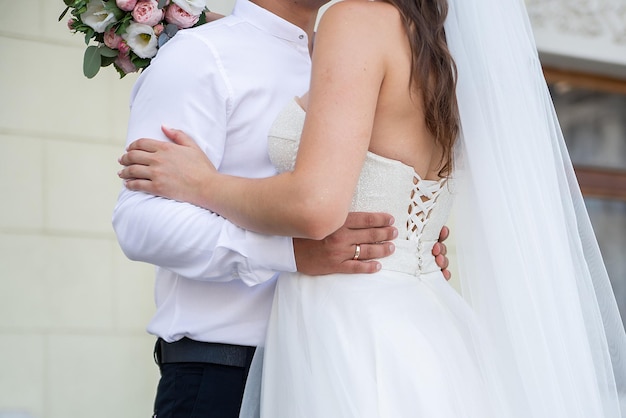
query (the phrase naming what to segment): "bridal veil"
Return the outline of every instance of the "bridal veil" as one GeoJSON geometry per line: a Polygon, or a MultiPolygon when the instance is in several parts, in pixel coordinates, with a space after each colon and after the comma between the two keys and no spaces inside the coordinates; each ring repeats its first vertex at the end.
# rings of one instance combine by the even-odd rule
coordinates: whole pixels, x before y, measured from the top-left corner
{"type": "Polygon", "coordinates": [[[555,418],[626,417],[626,338],[612,290],[572,167],[542,71],[523,0],[449,0],[449,13],[445,28],[449,47],[458,69],[457,97],[460,109],[462,133],[456,156],[456,189],[455,232],[462,292],[489,330],[499,354],[493,363],[506,378],[505,393],[521,416],[555,418]]]}

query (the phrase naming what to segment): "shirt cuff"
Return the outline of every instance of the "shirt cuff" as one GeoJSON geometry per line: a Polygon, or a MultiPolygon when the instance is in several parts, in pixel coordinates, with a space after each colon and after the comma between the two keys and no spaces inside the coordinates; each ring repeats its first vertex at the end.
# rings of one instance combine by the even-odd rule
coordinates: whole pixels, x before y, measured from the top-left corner
{"type": "Polygon", "coordinates": [[[296,265],[293,244],[293,239],[290,237],[284,237],[272,236],[254,233],[248,231],[246,238],[247,259],[246,268],[241,268],[239,272],[239,277],[246,285],[251,286],[266,282],[274,277],[276,273],[285,272],[296,272],[296,265]]]}

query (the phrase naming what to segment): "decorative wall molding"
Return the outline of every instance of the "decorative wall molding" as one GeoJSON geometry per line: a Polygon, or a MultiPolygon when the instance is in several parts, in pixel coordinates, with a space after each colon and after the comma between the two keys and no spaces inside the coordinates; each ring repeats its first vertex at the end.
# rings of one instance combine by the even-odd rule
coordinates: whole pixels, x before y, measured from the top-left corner
{"type": "Polygon", "coordinates": [[[566,70],[572,70],[626,79],[626,0],[525,0],[535,35],[540,56],[544,65],[566,70]]]}
{"type": "Polygon", "coordinates": [[[526,0],[528,12],[534,26],[539,28],[552,27],[565,33],[595,38],[601,37],[606,38],[615,43],[626,45],[626,1],[622,0],[526,0]]]}

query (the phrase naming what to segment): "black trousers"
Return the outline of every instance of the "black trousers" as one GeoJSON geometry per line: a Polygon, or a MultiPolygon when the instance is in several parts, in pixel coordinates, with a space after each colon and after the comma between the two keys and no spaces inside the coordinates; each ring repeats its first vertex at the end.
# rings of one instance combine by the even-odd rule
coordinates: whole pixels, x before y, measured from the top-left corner
{"type": "Polygon", "coordinates": [[[249,361],[243,367],[202,362],[187,362],[163,363],[159,361],[158,342],[155,351],[155,358],[160,369],[161,377],[158,385],[154,408],[154,417],[159,418],[238,418],[249,367],[249,361]]]}

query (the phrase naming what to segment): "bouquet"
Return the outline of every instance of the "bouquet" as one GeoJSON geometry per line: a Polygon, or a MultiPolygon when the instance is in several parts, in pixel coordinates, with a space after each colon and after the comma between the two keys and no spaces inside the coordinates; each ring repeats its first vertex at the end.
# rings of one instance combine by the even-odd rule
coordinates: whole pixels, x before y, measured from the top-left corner
{"type": "Polygon", "coordinates": [[[64,0],[66,7],[59,18],[60,22],[69,11],[72,16],[67,23],[68,27],[73,33],[80,32],[85,34],[85,42],[88,46],[84,54],[83,71],[86,78],[93,78],[101,68],[112,64],[122,77],[129,73],[136,72],[148,66],[160,47],[175,35],[178,30],[200,25],[206,22],[206,0],[64,0]],[[89,45],[93,39],[96,45],[89,45]]]}

